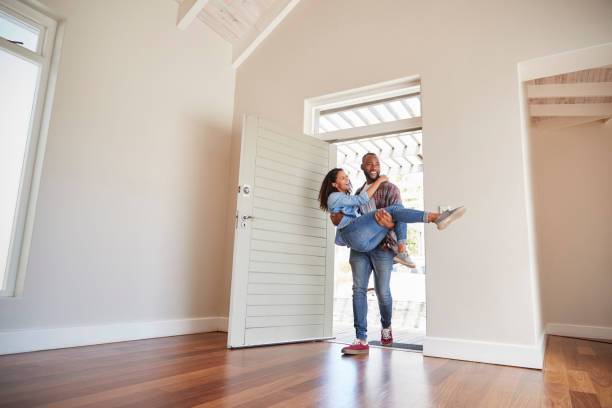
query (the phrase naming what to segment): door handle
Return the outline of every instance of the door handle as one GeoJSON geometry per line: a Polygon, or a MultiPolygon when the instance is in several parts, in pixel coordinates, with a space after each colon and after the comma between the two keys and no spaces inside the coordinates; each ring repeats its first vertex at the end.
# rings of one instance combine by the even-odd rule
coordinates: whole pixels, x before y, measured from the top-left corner
{"type": "Polygon", "coordinates": [[[254,219],[254,217],[249,215],[244,215],[243,217],[242,215],[242,220],[245,221],[250,219],[254,219]]]}

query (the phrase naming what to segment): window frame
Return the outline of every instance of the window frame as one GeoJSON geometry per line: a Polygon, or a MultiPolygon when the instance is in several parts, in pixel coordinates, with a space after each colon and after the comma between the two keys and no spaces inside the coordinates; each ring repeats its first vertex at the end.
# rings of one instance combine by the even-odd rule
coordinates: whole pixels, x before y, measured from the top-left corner
{"type": "Polygon", "coordinates": [[[303,129],[304,133],[326,141],[350,140],[406,131],[422,130],[422,116],[407,119],[403,119],[365,126],[322,133],[318,134],[320,112],[332,110],[360,104],[372,103],[376,101],[403,95],[421,94],[421,85],[420,76],[417,75],[371,85],[346,91],[305,99],[304,104],[304,120],[303,129]]]}
{"type": "Polygon", "coordinates": [[[63,33],[63,22],[27,1],[7,0],[0,0],[0,10],[25,24],[39,28],[40,34],[36,52],[0,37],[0,49],[39,66],[39,77],[31,116],[20,181],[16,207],[8,250],[8,255],[4,279],[0,283],[0,297],[22,297],[28,261],[40,181],[55,86],[63,33]]]}

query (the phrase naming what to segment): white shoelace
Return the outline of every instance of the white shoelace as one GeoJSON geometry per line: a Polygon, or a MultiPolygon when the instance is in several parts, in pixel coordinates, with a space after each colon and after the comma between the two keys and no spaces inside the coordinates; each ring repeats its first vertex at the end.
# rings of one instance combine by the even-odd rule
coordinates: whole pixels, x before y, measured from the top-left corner
{"type": "Polygon", "coordinates": [[[389,329],[382,329],[382,335],[383,339],[387,340],[391,338],[391,330],[389,329]]]}

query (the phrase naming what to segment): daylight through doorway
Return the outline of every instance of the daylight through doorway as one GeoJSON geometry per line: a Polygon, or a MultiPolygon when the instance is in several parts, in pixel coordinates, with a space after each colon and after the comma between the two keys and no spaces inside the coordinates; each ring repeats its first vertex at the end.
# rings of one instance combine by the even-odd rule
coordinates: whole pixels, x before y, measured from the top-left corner
{"type": "MultiPolygon", "coordinates": [[[[362,156],[368,152],[377,153],[381,164],[381,173],[389,176],[391,182],[399,186],[404,207],[423,210],[423,172],[422,131],[414,131],[337,143],[338,165],[348,174],[355,190],[365,183],[365,177],[360,168],[362,156]]],[[[408,224],[408,251],[418,267],[411,269],[398,263],[394,265],[390,284],[393,301],[393,312],[392,323],[395,347],[407,344],[422,346],[425,333],[426,310],[425,289],[425,254],[423,230],[423,224],[408,224]]],[[[349,261],[350,250],[345,247],[335,247],[333,332],[337,342],[350,343],[355,337],[352,308],[352,276],[349,261]]],[[[380,340],[380,317],[372,276],[367,287],[373,289],[368,291],[368,341],[380,340]]]]}

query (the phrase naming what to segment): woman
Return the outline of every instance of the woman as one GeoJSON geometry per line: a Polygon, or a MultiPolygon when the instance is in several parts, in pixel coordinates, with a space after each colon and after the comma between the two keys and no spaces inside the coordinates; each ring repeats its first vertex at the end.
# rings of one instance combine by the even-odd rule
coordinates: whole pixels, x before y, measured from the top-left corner
{"type": "MultiPolygon", "coordinates": [[[[332,213],[343,212],[344,216],[337,227],[337,233],[343,242],[353,249],[360,252],[368,252],[377,247],[386,235],[389,229],[378,224],[374,217],[375,211],[361,216],[357,212],[358,207],[367,203],[381,184],[389,179],[386,175],[381,176],[366,189],[359,194],[354,196],[350,195],[351,187],[350,180],[341,168],[334,168],[328,172],[322,183],[318,198],[322,210],[332,213]]],[[[446,228],[449,224],[462,216],[466,211],[465,207],[460,207],[440,213],[431,213],[423,211],[404,208],[400,203],[385,208],[395,223],[394,229],[397,235],[398,243],[405,243],[407,236],[407,223],[426,223],[432,221],[436,223],[439,230],[446,228]]]]}

